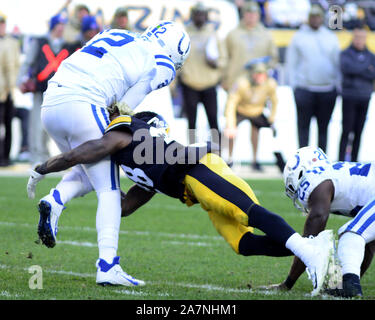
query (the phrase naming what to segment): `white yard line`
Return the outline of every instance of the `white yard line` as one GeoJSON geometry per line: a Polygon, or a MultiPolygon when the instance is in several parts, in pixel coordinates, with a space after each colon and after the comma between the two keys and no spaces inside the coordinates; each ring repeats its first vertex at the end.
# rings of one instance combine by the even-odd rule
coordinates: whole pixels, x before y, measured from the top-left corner
{"type": "MultiPolygon", "coordinates": [[[[220,236],[201,235],[195,234],[184,234],[160,232],[146,231],[135,231],[137,230],[132,231],[120,230],[120,234],[125,234],[141,236],[158,236],[171,238],[192,239],[201,239],[212,240],[217,241],[218,240],[222,241],[224,239],[220,236]]],[[[59,230],[69,230],[78,231],[97,232],[96,228],[86,227],[59,226],[59,230]]],[[[5,221],[0,221],[0,226],[6,226],[13,227],[17,226],[20,227],[33,228],[37,228],[36,224],[34,225],[22,223],[9,222],[5,221]]]]}
{"type": "Polygon", "coordinates": [[[18,298],[21,296],[17,294],[12,294],[5,290],[1,291],[0,292],[0,297],[11,298],[18,298]]]}
{"type": "Polygon", "coordinates": [[[60,244],[65,245],[69,245],[85,247],[97,247],[97,243],[89,242],[83,242],[67,240],[62,240],[64,241],[57,241],[57,244],[60,245],[60,244]]]}
{"type": "Polygon", "coordinates": [[[219,244],[215,244],[206,242],[194,242],[174,241],[162,241],[162,243],[165,243],[175,245],[182,245],[186,246],[187,245],[191,246],[206,247],[211,247],[219,244]]]}
{"type": "Polygon", "coordinates": [[[140,291],[128,290],[124,289],[122,290],[115,290],[114,292],[121,294],[127,295],[140,296],[144,296],[155,295],[159,297],[167,297],[171,295],[168,293],[158,293],[146,292],[140,291]]]}
{"type": "MultiPolygon", "coordinates": [[[[204,242],[198,241],[200,242],[184,241],[167,241],[165,239],[162,243],[174,245],[181,245],[186,246],[186,245],[190,246],[207,247],[211,247],[219,244],[204,242]]],[[[62,241],[57,241],[58,246],[59,245],[69,245],[83,247],[93,247],[97,248],[97,243],[89,242],[83,242],[68,240],[64,240],[62,241]]]]}
{"type": "MultiPolygon", "coordinates": [[[[146,285],[156,286],[165,285],[173,287],[177,287],[190,288],[208,291],[210,292],[217,291],[228,293],[252,293],[251,289],[243,289],[224,287],[214,285],[210,284],[199,284],[176,282],[168,282],[149,281],[145,280],[146,285]]],[[[85,273],[79,273],[71,271],[58,270],[48,269],[43,269],[43,272],[48,273],[86,278],[95,278],[96,276],[95,274],[85,273]]],[[[129,294],[140,295],[145,294],[154,295],[154,293],[147,293],[140,291],[135,291],[125,289],[121,290],[117,290],[114,292],[125,294],[129,294]]],[[[14,267],[0,264],[0,269],[19,269],[23,270],[28,271],[28,268],[14,267]]],[[[157,295],[164,296],[169,296],[169,293],[160,293],[157,295]]]]}

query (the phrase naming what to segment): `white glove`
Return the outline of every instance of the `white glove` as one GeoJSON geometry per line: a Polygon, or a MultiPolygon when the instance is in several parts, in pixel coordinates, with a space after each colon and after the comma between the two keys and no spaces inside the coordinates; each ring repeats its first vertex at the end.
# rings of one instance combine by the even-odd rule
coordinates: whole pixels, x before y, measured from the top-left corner
{"type": "Polygon", "coordinates": [[[35,197],[35,192],[36,184],[44,178],[45,176],[39,173],[32,169],[30,169],[29,172],[30,176],[28,181],[27,188],[28,197],[31,199],[34,199],[35,197]]]}

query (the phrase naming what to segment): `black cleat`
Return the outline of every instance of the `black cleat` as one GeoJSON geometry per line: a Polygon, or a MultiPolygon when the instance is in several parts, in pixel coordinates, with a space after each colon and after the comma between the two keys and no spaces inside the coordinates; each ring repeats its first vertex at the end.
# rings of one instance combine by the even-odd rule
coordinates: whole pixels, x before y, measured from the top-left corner
{"type": "Polygon", "coordinates": [[[42,200],[39,204],[38,208],[40,215],[40,217],[38,225],[38,234],[39,238],[45,246],[49,248],[53,248],[55,246],[56,242],[51,226],[50,215],[51,217],[51,204],[46,201],[42,200]]]}
{"type": "Polygon", "coordinates": [[[345,274],[343,277],[343,288],[341,289],[327,289],[324,291],[325,293],[336,297],[349,298],[362,298],[363,296],[359,278],[357,275],[353,274],[345,274]]]}

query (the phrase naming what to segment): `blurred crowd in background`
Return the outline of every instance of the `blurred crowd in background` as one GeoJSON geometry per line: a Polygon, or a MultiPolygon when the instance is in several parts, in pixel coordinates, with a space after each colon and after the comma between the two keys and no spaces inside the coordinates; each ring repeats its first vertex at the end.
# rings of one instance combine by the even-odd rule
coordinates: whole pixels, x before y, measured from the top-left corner
{"type": "MultiPolygon", "coordinates": [[[[283,0],[258,1],[232,0],[238,11],[239,21],[223,40],[219,38],[212,24],[208,23],[210,9],[203,0],[192,4],[189,20],[184,23],[191,38],[191,54],[171,87],[175,107],[175,116],[187,119],[188,129],[195,129],[198,103],[204,106],[210,128],[218,131],[229,140],[228,164],[233,165],[233,146],[236,137],[238,124],[242,121],[250,121],[252,153],[251,168],[256,171],[264,170],[257,159],[259,132],[260,128],[267,128],[277,135],[274,124],[278,101],[276,90],[280,84],[292,86],[296,107],[299,147],[308,145],[311,119],[315,117],[318,125],[318,146],[326,150],[328,126],[338,96],[342,96],[342,133],[337,160],[357,160],[363,128],[366,120],[370,98],[374,87],[375,71],[375,56],[366,46],[368,34],[375,29],[375,5],[373,1],[283,0]],[[337,4],[342,10],[343,29],[351,32],[352,38],[349,47],[341,50],[335,32],[329,28],[329,8],[337,4]],[[296,30],[287,48],[279,48],[270,34],[270,29],[289,29],[296,30]],[[226,120],[225,127],[221,128],[218,123],[218,102],[217,93],[219,87],[225,90],[227,97],[224,115],[226,120]]],[[[70,0],[50,18],[48,29],[44,36],[30,37],[20,33],[17,28],[6,34],[6,12],[0,14],[0,166],[6,167],[17,161],[25,161],[33,165],[43,162],[49,157],[48,138],[41,124],[40,115],[43,94],[48,82],[63,60],[80,48],[100,31],[109,28],[124,29],[135,32],[128,20],[128,7],[114,8],[113,17],[107,26],[101,9],[92,13],[86,4],[71,5],[70,0]],[[17,159],[10,159],[12,136],[12,121],[15,117],[20,119],[22,135],[20,150],[17,159]],[[33,103],[30,109],[14,103],[14,87],[24,94],[31,94],[33,103]]],[[[284,164],[283,155],[275,150],[275,162],[282,172],[284,164]]],[[[190,130],[189,143],[195,143],[196,137],[190,130]]]]}

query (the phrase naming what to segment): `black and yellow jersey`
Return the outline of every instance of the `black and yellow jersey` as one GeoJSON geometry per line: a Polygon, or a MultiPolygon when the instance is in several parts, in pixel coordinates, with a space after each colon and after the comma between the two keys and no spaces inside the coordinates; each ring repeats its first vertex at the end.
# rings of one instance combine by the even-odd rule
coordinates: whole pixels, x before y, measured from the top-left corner
{"type": "Polygon", "coordinates": [[[162,193],[175,198],[182,198],[184,190],[183,179],[188,169],[191,168],[192,164],[181,164],[173,163],[177,152],[175,147],[178,142],[164,137],[159,134],[158,129],[149,125],[144,121],[134,117],[128,116],[119,116],[112,121],[108,126],[105,133],[115,130],[119,130],[129,132],[133,137],[132,142],[126,147],[112,155],[112,159],[120,166],[121,166],[127,177],[146,190],[162,193]]]}

